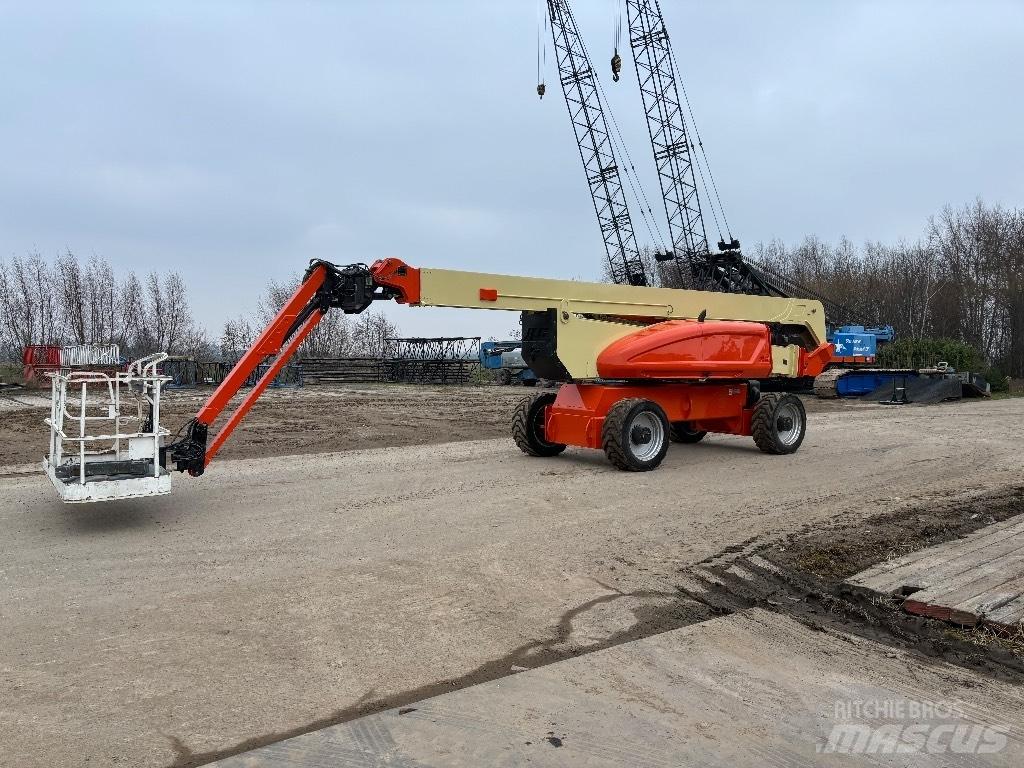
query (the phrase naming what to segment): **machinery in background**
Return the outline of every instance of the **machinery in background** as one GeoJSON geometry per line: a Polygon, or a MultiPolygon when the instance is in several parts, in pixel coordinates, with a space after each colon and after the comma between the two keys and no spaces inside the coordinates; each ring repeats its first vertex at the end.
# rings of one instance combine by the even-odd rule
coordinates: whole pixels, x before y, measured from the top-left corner
{"type": "Polygon", "coordinates": [[[832,368],[817,376],[814,383],[815,394],[825,399],[842,398],[861,398],[888,404],[933,403],[970,397],[988,397],[992,391],[988,382],[979,374],[958,371],[943,362],[939,362],[932,368],[872,368],[868,367],[856,369],[832,368]]]}
{"type": "Polygon", "coordinates": [[[848,325],[829,329],[828,341],[834,345],[834,351],[831,364],[838,365],[859,365],[874,364],[879,345],[891,342],[895,337],[893,326],[875,327],[867,327],[860,325],[848,325]]]}
{"type": "Polygon", "coordinates": [[[879,346],[892,341],[895,336],[893,326],[869,327],[858,325],[847,325],[828,329],[828,339],[834,348],[833,355],[824,372],[814,379],[813,388],[816,395],[826,399],[862,396],[874,391],[884,382],[891,381],[892,377],[910,374],[910,370],[894,369],[879,369],[874,367],[879,346]]]}
{"type": "Polygon", "coordinates": [[[496,371],[495,378],[496,382],[501,385],[521,384],[525,386],[536,386],[538,378],[526,363],[522,353],[522,340],[508,340],[506,341],[485,341],[480,344],[479,358],[482,369],[496,371]]]}
{"type": "Polygon", "coordinates": [[[23,380],[27,386],[43,386],[47,374],[78,369],[114,373],[128,362],[122,358],[117,344],[101,344],[55,345],[28,345],[24,347],[22,359],[23,369],[23,380]]]}
{"type": "Polygon", "coordinates": [[[931,403],[966,397],[984,397],[990,393],[990,387],[983,377],[975,373],[957,371],[945,362],[939,361],[927,368],[883,368],[875,366],[879,346],[891,342],[895,336],[893,327],[843,326],[829,331],[828,338],[834,349],[833,355],[825,370],[815,378],[813,386],[816,396],[827,399],[864,397],[876,399],[889,404],[900,404],[912,402],[931,403]]]}
{"type": "MultiPolygon", "coordinates": [[[[641,286],[649,284],[635,236],[624,184],[623,176],[636,197],[639,184],[617,125],[604,97],[603,90],[569,4],[568,0],[547,0],[546,21],[549,25],[559,77],[604,245],[608,274],[616,284],[641,286]],[[617,153],[623,154],[626,160],[624,167],[619,165],[617,153]]],[[[546,54],[538,49],[538,80],[542,77],[539,67],[546,54]]],[[[538,94],[543,95],[544,85],[542,80],[538,85],[538,94]]],[[[641,206],[641,212],[650,228],[647,212],[641,206]]],[[[546,46],[546,42],[539,38],[539,46],[546,46]]]]}
{"type": "Polygon", "coordinates": [[[879,347],[892,341],[896,337],[892,326],[875,327],[843,326],[828,331],[828,339],[834,348],[833,355],[825,370],[815,378],[813,386],[816,395],[825,399],[865,397],[891,404],[899,404],[912,402],[931,403],[966,397],[984,397],[990,393],[990,387],[983,377],[974,373],[957,371],[945,362],[937,361],[933,366],[922,368],[877,367],[876,362],[879,347]]]}

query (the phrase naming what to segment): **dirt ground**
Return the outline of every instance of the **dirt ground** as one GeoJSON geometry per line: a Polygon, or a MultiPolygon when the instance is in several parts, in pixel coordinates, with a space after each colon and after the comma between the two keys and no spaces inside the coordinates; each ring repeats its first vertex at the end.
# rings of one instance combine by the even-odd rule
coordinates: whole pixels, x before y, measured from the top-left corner
{"type": "MultiPolygon", "coordinates": [[[[730,567],[728,556],[795,550],[793,562],[811,571],[842,555],[813,536],[834,529],[858,564],[867,558],[862,538],[880,552],[892,541],[917,546],[940,528],[950,535],[978,522],[1000,490],[1012,509],[1023,471],[1024,399],[891,409],[860,403],[813,404],[807,438],[797,454],[780,458],[759,453],[748,437],[712,436],[697,446],[674,446],[657,472],[632,474],[612,470],[600,453],[571,449],[555,459],[529,459],[505,437],[507,407],[523,390],[374,387],[305,391],[273,394],[234,447],[243,454],[216,463],[202,478],[177,477],[170,496],[82,507],[62,506],[40,473],[0,472],[0,665],[5,693],[0,705],[0,746],[23,767],[76,765],[190,766],[387,706],[641,637],[731,610],[730,601],[782,610],[786,596],[727,594],[720,605],[687,596],[694,570],[730,567]],[[489,422],[478,431],[498,438],[457,441],[462,417],[489,422]],[[311,440],[297,424],[335,422],[311,440]],[[258,433],[258,423],[291,436],[290,456],[279,436],[258,433]]],[[[39,427],[42,410],[23,403],[0,410],[0,443],[39,427]]],[[[183,418],[200,404],[197,393],[183,393],[173,407],[183,418]]],[[[972,685],[983,691],[994,670],[972,667],[972,685]]],[[[4,462],[36,461],[32,442],[4,462]]]]}
{"type": "MultiPolygon", "coordinates": [[[[259,400],[219,454],[219,459],[249,458],[429,444],[507,436],[512,405],[534,391],[520,386],[475,386],[457,387],[356,384],[269,390],[259,400]]],[[[0,467],[40,461],[46,449],[47,431],[41,420],[48,415],[49,396],[32,390],[0,390],[0,467]]],[[[162,400],[162,423],[174,432],[196,414],[211,390],[169,390],[162,400]]],[[[811,397],[804,398],[808,411],[833,410],[844,405],[811,397]]],[[[223,423],[226,413],[214,426],[214,430],[223,423]]],[[[877,407],[848,403],[849,407],[877,407]]]]}
{"type": "MultiPolygon", "coordinates": [[[[333,387],[323,386],[270,390],[261,397],[220,453],[222,459],[301,454],[425,444],[503,436],[507,431],[508,413],[513,403],[530,392],[522,387],[481,386],[443,387],[364,384],[333,387]]],[[[0,392],[0,466],[40,461],[46,449],[47,431],[41,420],[48,415],[48,398],[28,390],[0,392]]],[[[174,432],[199,410],[211,390],[169,390],[162,400],[163,424],[174,432]]]]}

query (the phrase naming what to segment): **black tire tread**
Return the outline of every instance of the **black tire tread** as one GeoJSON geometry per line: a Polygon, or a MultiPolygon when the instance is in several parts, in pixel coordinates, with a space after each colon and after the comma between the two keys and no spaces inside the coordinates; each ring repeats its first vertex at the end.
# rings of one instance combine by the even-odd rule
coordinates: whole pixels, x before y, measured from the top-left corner
{"type": "Polygon", "coordinates": [[[534,407],[540,401],[549,401],[543,404],[548,405],[554,402],[556,394],[550,391],[522,398],[516,406],[513,412],[511,431],[512,437],[517,446],[525,454],[536,457],[550,457],[562,453],[567,447],[563,444],[553,443],[542,445],[532,439],[531,428],[531,418],[534,407]]]}
{"type": "Polygon", "coordinates": [[[685,427],[686,422],[673,422],[670,426],[669,438],[672,442],[686,444],[694,444],[700,442],[706,435],[707,431],[687,431],[685,427]]]}
{"type": "MultiPolygon", "coordinates": [[[[625,423],[633,408],[640,404],[650,402],[640,398],[625,398],[615,403],[609,410],[606,416],[602,430],[602,447],[610,463],[620,470],[636,472],[653,470],[661,463],[661,459],[647,466],[637,466],[631,459],[627,448],[622,441],[625,423]]],[[[661,413],[662,418],[670,428],[660,407],[655,403],[649,403],[661,413]]],[[[668,441],[666,438],[666,450],[668,441]]]]}
{"type": "MultiPolygon", "coordinates": [[[[762,452],[774,455],[784,455],[795,451],[796,447],[791,449],[779,443],[774,424],[776,411],[780,403],[787,398],[796,398],[790,393],[765,393],[760,399],[755,407],[751,422],[751,429],[753,438],[756,445],[762,452]]],[[[806,414],[803,423],[804,432],[806,432],[806,414]]]]}
{"type": "Polygon", "coordinates": [[[615,403],[606,415],[602,431],[602,447],[608,459],[616,468],[627,471],[635,471],[635,469],[629,462],[625,447],[621,444],[621,436],[625,420],[632,407],[642,401],[638,398],[626,398],[615,403]]]}

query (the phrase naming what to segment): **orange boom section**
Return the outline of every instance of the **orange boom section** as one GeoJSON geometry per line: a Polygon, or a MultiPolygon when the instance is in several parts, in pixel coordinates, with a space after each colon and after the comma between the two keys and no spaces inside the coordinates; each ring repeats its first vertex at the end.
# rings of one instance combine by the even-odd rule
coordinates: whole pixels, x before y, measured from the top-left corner
{"type": "Polygon", "coordinates": [[[611,343],[597,358],[597,370],[603,379],[754,379],[767,378],[772,372],[771,336],[767,326],[760,323],[737,321],[700,322],[687,320],[670,320],[649,326],[611,343]]]}

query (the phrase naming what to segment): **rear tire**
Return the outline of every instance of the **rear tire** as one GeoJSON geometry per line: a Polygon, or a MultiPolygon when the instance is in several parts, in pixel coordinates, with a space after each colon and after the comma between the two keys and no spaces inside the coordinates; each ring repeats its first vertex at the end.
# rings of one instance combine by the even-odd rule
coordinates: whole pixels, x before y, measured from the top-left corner
{"type": "Polygon", "coordinates": [[[610,462],[619,469],[627,471],[648,471],[658,467],[668,451],[670,426],[663,409],[654,402],[639,398],[626,398],[614,404],[606,415],[602,430],[602,446],[610,462]]]}
{"type": "Polygon", "coordinates": [[[557,393],[548,391],[522,399],[517,405],[513,413],[511,434],[516,444],[527,455],[538,457],[550,457],[562,453],[567,445],[547,441],[544,432],[544,424],[547,407],[554,403],[557,393]]]}
{"type": "Polygon", "coordinates": [[[787,393],[770,393],[762,396],[755,407],[751,424],[753,439],[758,448],[763,452],[776,455],[782,455],[794,453],[802,443],[806,432],[806,413],[802,401],[797,396],[787,393]]]}
{"type": "Polygon", "coordinates": [[[685,421],[678,421],[671,424],[670,435],[671,441],[676,443],[691,444],[698,443],[706,436],[707,432],[705,431],[694,430],[690,428],[690,423],[685,421]]]}
{"type": "Polygon", "coordinates": [[[512,374],[508,369],[502,368],[497,372],[497,384],[504,386],[512,385],[512,374]]]}

